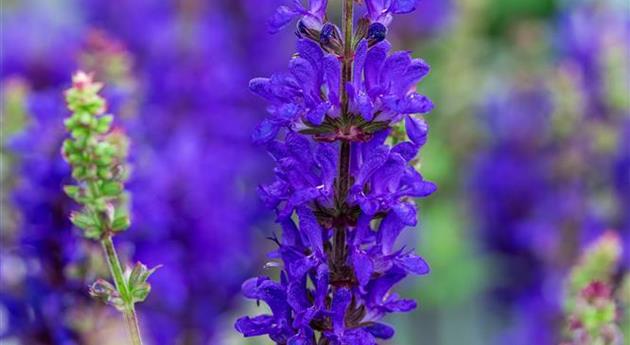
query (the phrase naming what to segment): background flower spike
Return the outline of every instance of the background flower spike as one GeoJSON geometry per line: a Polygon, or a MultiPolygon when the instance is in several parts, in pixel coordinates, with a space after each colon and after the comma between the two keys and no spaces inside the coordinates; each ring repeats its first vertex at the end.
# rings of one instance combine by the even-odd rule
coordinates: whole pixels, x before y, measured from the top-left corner
{"type": "Polygon", "coordinates": [[[68,108],[73,114],[63,122],[70,137],[63,142],[62,155],[72,168],[72,175],[77,184],[64,186],[65,193],[82,206],[79,210],[73,212],[70,218],[73,224],[83,230],[83,234],[86,239],[99,241],[103,249],[114,284],[100,279],[90,286],[89,292],[91,296],[113,306],[124,315],[134,345],[143,345],[134,303],[145,301],[150,291],[150,285],[146,282],[149,277],[158,267],[149,269],[139,261],[133,268],[124,269],[112,240],[116,233],[127,230],[130,225],[128,198],[124,185],[128,177],[127,157],[129,144],[128,139],[121,129],[112,129],[113,116],[104,114],[107,109],[105,99],[98,95],[104,85],[94,81],[92,75],[80,71],[72,76],[72,87],[66,91],[65,96],[68,108]]]}

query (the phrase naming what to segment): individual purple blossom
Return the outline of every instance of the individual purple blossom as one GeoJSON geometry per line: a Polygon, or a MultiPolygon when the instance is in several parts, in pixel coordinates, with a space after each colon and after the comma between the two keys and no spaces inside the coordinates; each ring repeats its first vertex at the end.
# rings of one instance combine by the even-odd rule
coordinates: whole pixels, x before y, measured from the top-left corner
{"type": "Polygon", "coordinates": [[[300,25],[302,25],[309,29],[320,31],[325,21],[327,4],[328,0],[307,0],[308,5],[306,7],[302,5],[302,0],[292,0],[291,5],[285,6],[286,5],[280,6],[269,20],[268,25],[268,31],[271,33],[276,33],[289,24],[293,20],[298,17],[300,17],[300,25]]]}
{"type": "Polygon", "coordinates": [[[351,110],[360,113],[365,121],[384,121],[395,123],[407,117],[403,115],[428,113],[433,107],[432,102],[426,97],[417,93],[415,87],[429,72],[430,68],[422,59],[413,59],[409,51],[400,51],[388,55],[391,47],[387,41],[383,41],[368,50],[368,40],[363,40],[358,44],[354,59],[353,82],[347,86],[351,104],[351,110]]]}
{"type": "MultiPolygon", "coordinates": [[[[259,187],[259,194],[266,205],[276,211],[276,222],[282,226],[282,236],[270,236],[278,248],[269,254],[268,268],[280,267],[280,280],[276,281],[265,275],[252,278],[243,283],[242,292],[247,298],[266,302],[271,313],[253,317],[245,316],[236,320],[235,329],[247,337],[267,335],[277,344],[375,345],[378,339],[390,339],[396,331],[382,322],[383,317],[393,312],[408,312],[416,307],[416,302],[396,295],[391,289],[409,274],[423,275],[429,272],[429,265],[412,251],[396,242],[404,228],[418,224],[415,198],[428,196],[436,190],[436,185],[423,179],[412,162],[427,139],[428,126],[418,114],[428,112],[433,107],[429,99],[416,93],[414,85],[428,73],[429,67],[420,59],[412,59],[408,51],[388,55],[389,45],[380,34],[370,37],[370,30],[360,26],[355,42],[343,42],[339,30],[332,23],[324,23],[319,37],[306,29],[298,35],[296,56],[291,59],[288,73],[253,79],[249,88],[268,102],[269,117],[260,124],[252,137],[255,142],[265,145],[276,164],[274,182],[259,187]],[[393,146],[389,144],[390,125],[403,120],[409,141],[404,140],[393,146]]],[[[345,20],[351,24],[353,0],[346,0],[345,20]]]]}
{"type": "Polygon", "coordinates": [[[409,13],[415,10],[419,0],[365,0],[367,11],[367,18],[369,18],[371,22],[377,22],[382,24],[385,26],[389,26],[393,19],[393,14],[402,14],[409,13]]]}

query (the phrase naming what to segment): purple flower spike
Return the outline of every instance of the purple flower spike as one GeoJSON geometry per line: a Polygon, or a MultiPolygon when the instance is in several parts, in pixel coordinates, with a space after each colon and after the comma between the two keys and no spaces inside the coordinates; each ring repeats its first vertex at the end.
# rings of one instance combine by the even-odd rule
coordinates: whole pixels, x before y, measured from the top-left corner
{"type": "MultiPolygon", "coordinates": [[[[283,231],[282,238],[270,237],[278,247],[268,256],[273,262],[264,266],[280,269],[280,282],[273,282],[268,277],[252,278],[242,286],[246,297],[266,302],[272,311],[271,315],[239,318],[235,328],[245,336],[268,335],[276,344],[303,345],[377,345],[377,339],[391,339],[396,331],[379,321],[389,313],[411,311],[417,302],[402,298],[392,291],[395,285],[409,275],[427,275],[431,269],[424,259],[402,246],[399,238],[404,229],[418,225],[416,199],[428,196],[436,190],[435,184],[426,181],[416,169],[416,156],[428,138],[428,125],[419,114],[427,113],[434,106],[428,98],[416,93],[416,84],[429,73],[429,66],[406,51],[390,53],[390,45],[385,39],[387,29],[384,23],[361,20],[356,34],[361,38],[353,42],[344,42],[345,35],[333,23],[326,23],[315,32],[300,20],[296,53],[289,63],[288,73],[277,74],[269,78],[255,78],[250,83],[250,90],[269,102],[269,115],[256,130],[253,141],[265,145],[276,164],[274,181],[258,188],[265,205],[275,210],[283,231]],[[392,138],[392,125],[405,121],[406,138],[392,138]]],[[[386,14],[410,12],[416,2],[394,1],[370,1],[368,7],[386,9],[386,14]]],[[[355,0],[345,0],[345,6],[352,6],[355,0]]]]}

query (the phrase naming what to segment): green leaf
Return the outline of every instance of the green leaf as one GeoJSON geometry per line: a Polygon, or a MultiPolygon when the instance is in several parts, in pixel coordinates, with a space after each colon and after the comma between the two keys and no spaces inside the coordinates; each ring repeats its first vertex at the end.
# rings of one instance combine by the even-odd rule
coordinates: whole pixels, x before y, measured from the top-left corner
{"type": "Polygon", "coordinates": [[[113,121],[113,116],[111,115],[106,115],[99,118],[98,118],[96,127],[96,131],[101,134],[107,133],[108,132],[113,121]]]}
{"type": "Polygon", "coordinates": [[[81,166],[78,166],[73,169],[72,175],[75,180],[79,180],[80,181],[85,179],[87,175],[87,171],[85,167],[81,166]]]}
{"type": "Polygon", "coordinates": [[[128,287],[132,298],[134,303],[144,301],[147,297],[151,290],[151,286],[147,282],[148,278],[162,265],[159,265],[149,270],[143,263],[137,262],[134,266],[129,276],[128,281],[128,287]]]}
{"type": "Polygon", "coordinates": [[[373,133],[386,128],[389,126],[389,122],[385,121],[378,121],[376,122],[369,122],[367,123],[363,126],[360,128],[366,133],[373,133]]]}
{"type": "Polygon", "coordinates": [[[68,139],[66,141],[65,139],[62,145],[62,151],[63,155],[67,156],[73,153],[76,153],[77,150],[76,149],[73,141],[72,141],[68,139]]]}
{"type": "Polygon", "coordinates": [[[143,302],[148,296],[151,290],[151,288],[150,284],[144,284],[131,291],[131,296],[134,303],[139,302],[143,302]]]}
{"type": "Polygon", "coordinates": [[[115,197],[119,196],[122,192],[123,190],[123,186],[120,182],[114,181],[106,181],[101,185],[100,189],[101,193],[105,196],[111,197],[115,197]]]}
{"type": "Polygon", "coordinates": [[[130,225],[130,220],[128,215],[122,215],[115,217],[111,225],[113,231],[119,232],[120,231],[126,230],[130,225]]]}
{"type": "Polygon", "coordinates": [[[84,230],[84,236],[91,239],[98,239],[102,234],[102,227],[100,222],[94,215],[90,213],[86,210],[79,212],[73,212],[70,217],[71,222],[76,226],[84,230]]]}
{"type": "Polygon", "coordinates": [[[69,197],[78,202],[79,202],[81,198],[80,195],[80,191],[81,191],[79,187],[74,185],[67,185],[63,187],[64,191],[69,197]]]}
{"type": "Polygon", "coordinates": [[[69,130],[76,126],[76,122],[74,118],[72,117],[70,117],[64,120],[64,122],[65,127],[69,130]]]}
{"type": "Polygon", "coordinates": [[[114,285],[102,279],[97,279],[89,288],[89,293],[92,297],[101,301],[105,303],[113,306],[120,311],[125,311],[125,303],[120,294],[117,290],[114,285]]]}
{"type": "Polygon", "coordinates": [[[85,112],[78,114],[79,123],[86,125],[88,125],[90,122],[92,118],[91,114],[86,112],[85,112]]]}
{"type": "Polygon", "coordinates": [[[78,127],[77,128],[73,128],[71,132],[71,136],[76,139],[84,139],[89,133],[86,128],[78,127]]]}
{"type": "Polygon", "coordinates": [[[81,155],[77,153],[72,153],[67,156],[67,158],[68,162],[72,165],[77,165],[83,162],[81,161],[83,160],[81,155]]]}
{"type": "Polygon", "coordinates": [[[107,165],[106,167],[102,167],[98,168],[97,173],[99,178],[106,180],[109,180],[113,178],[113,175],[110,168],[107,165]]]}
{"type": "Polygon", "coordinates": [[[73,212],[70,217],[71,222],[76,226],[83,229],[97,225],[93,217],[83,212],[73,212]]]}

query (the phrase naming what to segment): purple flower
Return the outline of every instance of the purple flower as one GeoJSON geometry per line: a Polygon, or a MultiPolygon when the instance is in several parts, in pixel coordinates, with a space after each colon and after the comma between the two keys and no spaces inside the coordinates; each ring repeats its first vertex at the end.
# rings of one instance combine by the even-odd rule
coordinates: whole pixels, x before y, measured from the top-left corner
{"type": "MultiPolygon", "coordinates": [[[[272,313],[254,317],[244,316],[236,321],[235,328],[246,337],[268,335],[276,344],[314,345],[323,343],[338,345],[375,345],[378,339],[390,339],[396,331],[380,321],[389,313],[410,311],[416,307],[415,301],[402,298],[393,291],[394,286],[408,275],[426,275],[429,271],[428,263],[396,241],[404,228],[417,225],[416,198],[429,196],[437,187],[415,170],[412,162],[427,139],[428,126],[418,114],[430,111],[433,105],[427,98],[416,93],[415,86],[428,72],[428,66],[421,59],[412,59],[409,52],[397,52],[388,56],[389,44],[384,40],[385,28],[381,23],[372,24],[353,48],[342,42],[338,28],[326,22],[318,37],[309,31],[298,36],[297,53],[290,63],[288,72],[250,81],[250,90],[268,101],[269,117],[258,126],[253,136],[255,142],[265,145],[276,164],[274,182],[259,187],[259,194],[266,205],[276,211],[276,220],[282,227],[282,237],[269,237],[278,247],[268,255],[271,261],[265,267],[280,267],[279,282],[264,276],[249,279],[241,286],[245,297],[267,303],[272,313]],[[393,146],[387,143],[391,125],[404,119],[408,139],[393,146]]],[[[393,14],[404,11],[406,4],[386,4],[393,14]]]]}
{"type": "Polygon", "coordinates": [[[81,247],[72,231],[72,225],[66,216],[71,207],[71,201],[66,199],[59,190],[59,186],[69,179],[69,168],[58,158],[60,145],[64,137],[63,123],[49,114],[63,114],[65,110],[61,92],[42,92],[29,95],[27,111],[33,116],[26,131],[11,139],[9,147],[11,152],[19,153],[20,160],[15,172],[21,177],[11,195],[12,203],[22,217],[11,242],[9,238],[3,239],[2,262],[12,262],[13,269],[17,271],[24,270],[23,275],[8,282],[3,275],[0,293],[0,306],[10,310],[8,321],[11,325],[7,333],[0,334],[0,339],[11,337],[32,344],[56,343],[63,344],[78,344],[82,343],[77,329],[59,319],[59,315],[64,314],[72,308],[78,309],[91,302],[85,287],[88,283],[86,274],[66,275],[72,266],[80,273],[89,254],[86,247],[81,247]]]}
{"type": "Polygon", "coordinates": [[[484,118],[490,136],[487,148],[481,152],[473,169],[474,206],[484,244],[488,250],[502,257],[498,271],[512,274],[516,279],[491,287],[492,299],[500,302],[498,307],[511,316],[505,327],[506,331],[499,343],[529,344],[534,343],[551,343],[558,332],[553,321],[560,315],[562,279],[568,267],[588,241],[608,228],[627,233],[626,207],[613,177],[623,175],[623,150],[619,151],[619,145],[628,147],[622,129],[630,109],[627,102],[620,102],[616,95],[627,94],[627,66],[610,56],[627,57],[627,40],[620,39],[628,33],[627,19],[612,5],[581,3],[568,6],[558,20],[556,73],[551,75],[559,80],[550,80],[549,76],[535,78],[536,84],[510,88],[507,92],[494,92],[484,118]],[[579,100],[565,109],[567,96],[565,91],[579,100]],[[621,138],[606,145],[600,144],[606,138],[621,138]],[[549,85],[560,95],[556,98],[549,85]],[[602,200],[607,200],[607,207],[602,207],[602,200]],[[562,82],[565,88],[557,88],[562,82]]]}
{"type": "Polygon", "coordinates": [[[431,68],[421,59],[413,59],[409,51],[402,51],[387,55],[391,47],[388,42],[384,41],[369,49],[367,41],[363,40],[358,45],[354,60],[354,75],[353,82],[347,86],[351,101],[351,109],[359,113],[367,121],[385,121],[394,123],[403,119],[404,115],[429,113],[433,107],[432,102],[426,97],[415,92],[417,83],[421,81],[428,73],[431,68]]]}
{"type": "MultiPolygon", "coordinates": [[[[415,204],[404,201],[408,198],[426,197],[435,191],[436,187],[433,183],[425,181],[419,173],[410,165],[410,161],[415,157],[420,145],[410,142],[400,143],[391,148],[383,143],[387,133],[383,133],[366,144],[357,144],[356,150],[363,152],[354,156],[357,168],[355,181],[350,191],[349,198],[351,204],[358,204],[362,212],[368,215],[372,215],[393,209],[403,223],[412,226],[416,225],[416,215],[415,204]]],[[[414,133],[412,128],[408,133],[414,133]]]]}
{"type": "MultiPolygon", "coordinates": [[[[327,53],[315,42],[309,39],[299,39],[297,45],[297,56],[292,59],[289,65],[289,73],[277,74],[269,78],[253,78],[249,85],[251,91],[262,97],[270,103],[268,110],[270,116],[258,126],[253,136],[254,142],[265,143],[274,139],[282,127],[287,127],[294,131],[299,131],[314,127],[331,129],[329,133],[321,132],[329,141],[346,134],[337,132],[332,123],[340,117],[341,109],[339,86],[340,82],[341,64],[337,55],[327,53]]],[[[350,111],[359,115],[364,120],[362,126],[357,126],[351,136],[362,136],[369,123],[379,122],[387,124],[392,124],[402,120],[412,114],[424,114],[432,110],[434,104],[426,97],[415,92],[415,85],[429,73],[429,67],[422,59],[413,59],[409,51],[398,52],[388,55],[390,44],[385,40],[370,48],[367,40],[360,40],[355,53],[353,69],[354,73],[353,82],[345,85],[350,102],[350,111]]],[[[411,122],[407,127],[413,127],[419,120],[411,118],[411,122]]]]}
{"type": "Polygon", "coordinates": [[[288,6],[280,6],[275,13],[270,19],[268,23],[268,31],[271,33],[276,33],[289,24],[293,20],[298,17],[300,17],[300,26],[313,30],[320,31],[325,21],[327,5],[328,0],[307,0],[308,5],[306,7],[302,5],[302,0],[292,0],[292,4],[288,6]]]}
{"type": "Polygon", "coordinates": [[[409,13],[415,10],[418,0],[365,0],[367,9],[367,17],[373,22],[378,22],[388,27],[393,18],[393,14],[402,14],[409,13]]]}

